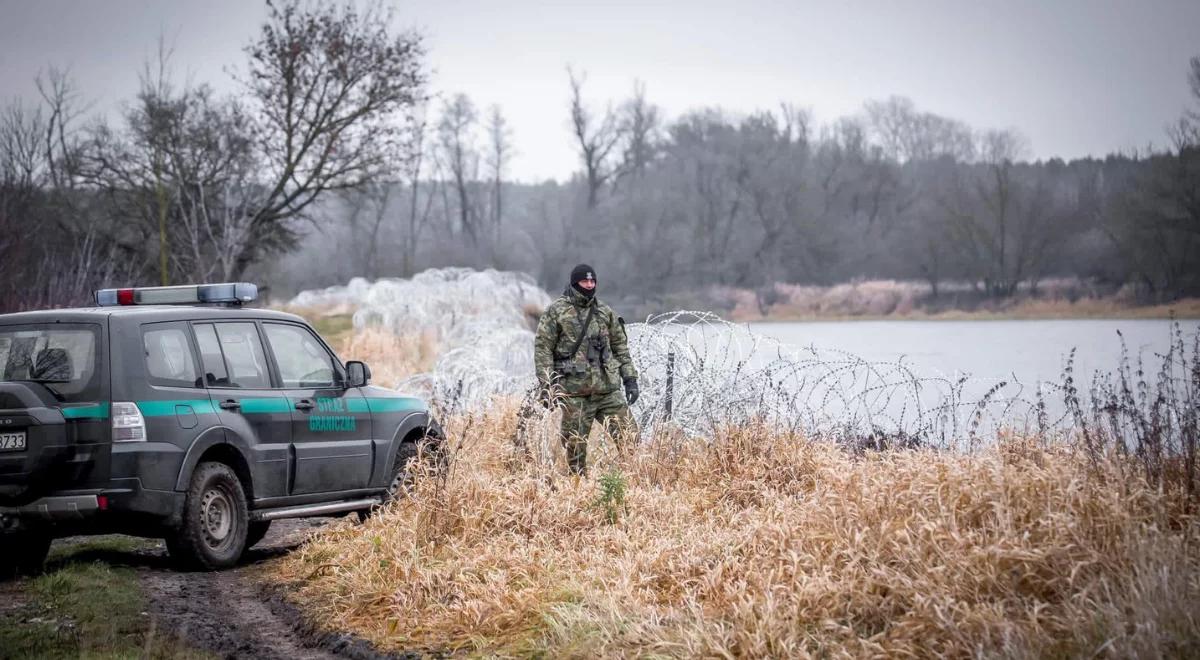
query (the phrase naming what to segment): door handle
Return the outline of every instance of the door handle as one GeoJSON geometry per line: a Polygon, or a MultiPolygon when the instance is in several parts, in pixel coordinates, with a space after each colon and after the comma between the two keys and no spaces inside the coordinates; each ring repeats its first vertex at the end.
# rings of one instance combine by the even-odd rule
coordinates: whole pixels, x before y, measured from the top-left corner
{"type": "Polygon", "coordinates": [[[311,410],[315,407],[313,403],[307,399],[303,399],[296,402],[294,406],[297,410],[306,411],[311,410]]]}
{"type": "Polygon", "coordinates": [[[227,410],[235,410],[240,409],[240,401],[233,399],[229,399],[222,401],[218,404],[220,408],[227,410]]]}

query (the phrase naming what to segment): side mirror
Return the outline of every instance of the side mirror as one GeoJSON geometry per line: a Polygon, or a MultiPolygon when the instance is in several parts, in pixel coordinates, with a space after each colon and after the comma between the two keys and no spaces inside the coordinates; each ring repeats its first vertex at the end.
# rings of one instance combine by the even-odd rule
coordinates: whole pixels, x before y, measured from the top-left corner
{"type": "Polygon", "coordinates": [[[371,372],[369,368],[364,362],[358,361],[350,361],[346,363],[347,375],[347,387],[361,387],[365,386],[370,382],[371,372]]]}

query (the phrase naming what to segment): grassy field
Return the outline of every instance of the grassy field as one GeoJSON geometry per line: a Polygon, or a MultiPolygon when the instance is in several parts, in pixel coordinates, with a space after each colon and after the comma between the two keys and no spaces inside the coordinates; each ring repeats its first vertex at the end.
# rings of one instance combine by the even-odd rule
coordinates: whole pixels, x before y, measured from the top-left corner
{"type": "MultiPolygon", "coordinates": [[[[270,568],[303,611],[322,629],[353,632],[385,649],[505,657],[1182,657],[1200,647],[1200,520],[1197,499],[1175,481],[1153,484],[1136,456],[1084,451],[1072,437],[1037,439],[1002,437],[971,454],[906,449],[860,454],[763,428],[731,428],[707,438],[683,439],[666,430],[624,456],[593,435],[591,475],[568,477],[551,415],[526,428],[528,453],[516,449],[517,405],[501,400],[488,409],[443,420],[454,446],[448,472],[419,479],[411,495],[363,525],[338,523],[270,568]]],[[[429,368],[439,351],[431,337],[397,337],[376,330],[356,333],[328,318],[330,340],[343,356],[367,360],[384,383],[429,368]]],[[[1155,465],[1169,473],[1182,466],[1169,457],[1155,465]]]]}
{"type": "Polygon", "coordinates": [[[322,627],[355,632],[385,648],[517,657],[659,656],[664,657],[963,657],[1179,657],[1200,648],[1200,528],[1194,502],[1175,489],[1152,488],[1129,461],[1113,457],[1091,460],[1075,450],[1008,438],[972,455],[902,450],[860,455],[759,428],[733,429],[703,441],[661,437],[624,457],[604,447],[589,478],[568,478],[548,426],[539,425],[530,457],[514,450],[516,406],[506,403],[481,414],[447,420],[457,444],[448,474],[421,479],[412,495],[363,525],[337,525],[285,559],[275,568],[300,606],[322,627]]]}
{"type": "Polygon", "coordinates": [[[130,552],[144,547],[148,542],[124,537],[103,537],[76,543],[57,544],[52,551],[44,574],[18,582],[1,585],[12,600],[18,597],[24,602],[12,603],[0,612],[0,658],[116,658],[197,659],[211,657],[181,646],[176,640],[153,630],[145,611],[145,605],[134,570],[87,558],[98,553],[130,552]]]}

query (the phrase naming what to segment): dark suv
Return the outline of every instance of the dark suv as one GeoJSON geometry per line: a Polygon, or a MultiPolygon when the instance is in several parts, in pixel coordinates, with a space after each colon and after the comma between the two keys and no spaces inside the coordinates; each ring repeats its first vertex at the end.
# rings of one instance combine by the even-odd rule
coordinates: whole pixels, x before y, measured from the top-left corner
{"type": "Polygon", "coordinates": [[[424,445],[437,450],[442,433],[423,401],[369,385],[370,371],[362,362],[343,363],[302,318],[286,313],[237,306],[255,296],[253,284],[230,284],[97,291],[98,307],[0,314],[0,572],[25,572],[40,568],[53,538],[84,533],[118,533],[165,538],[169,553],[184,565],[208,570],[235,564],[245,550],[263,538],[272,519],[365,513],[394,497],[406,477],[406,465],[424,445]]]}

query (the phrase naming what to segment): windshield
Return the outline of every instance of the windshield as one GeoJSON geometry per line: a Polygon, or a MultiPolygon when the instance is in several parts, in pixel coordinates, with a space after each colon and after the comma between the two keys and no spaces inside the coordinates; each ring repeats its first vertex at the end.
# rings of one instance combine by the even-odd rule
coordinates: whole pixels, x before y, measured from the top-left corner
{"type": "Polygon", "coordinates": [[[98,367],[97,348],[99,333],[98,326],[90,324],[54,324],[11,326],[0,326],[0,381],[15,381],[34,382],[44,385],[59,401],[68,402],[97,401],[101,395],[101,380],[98,367]]]}

